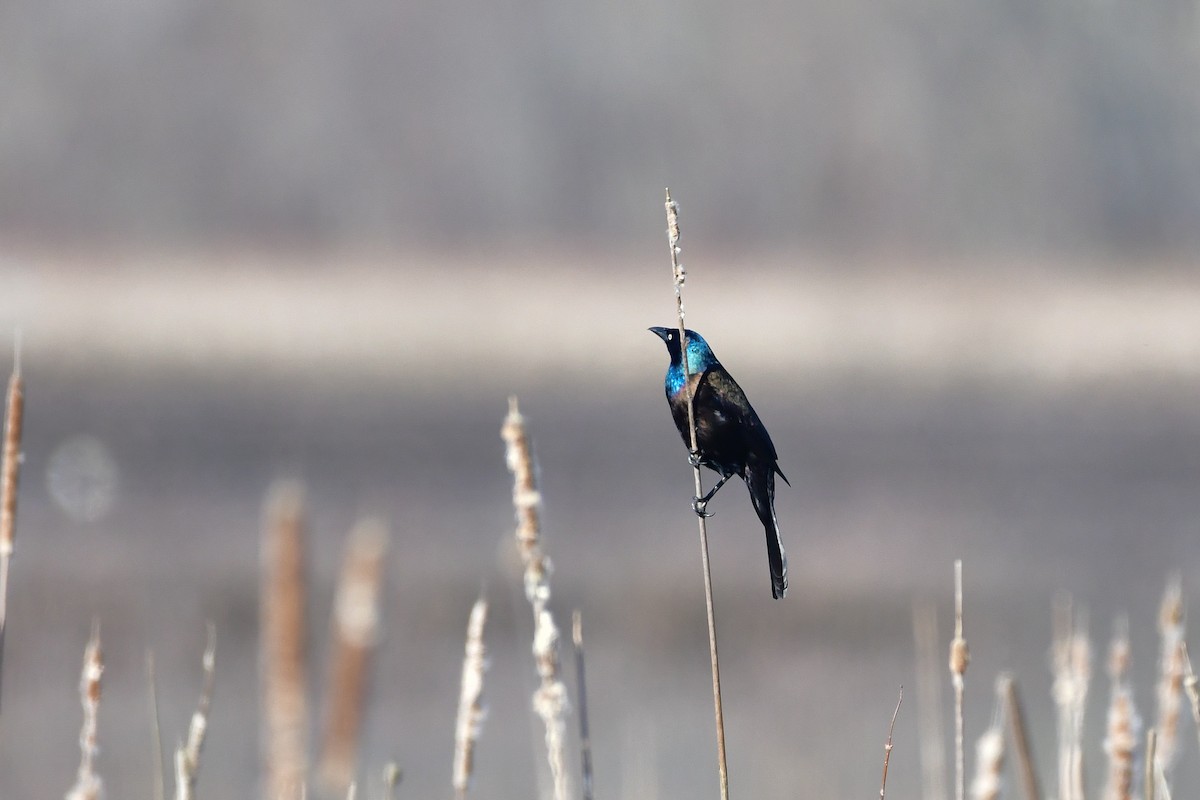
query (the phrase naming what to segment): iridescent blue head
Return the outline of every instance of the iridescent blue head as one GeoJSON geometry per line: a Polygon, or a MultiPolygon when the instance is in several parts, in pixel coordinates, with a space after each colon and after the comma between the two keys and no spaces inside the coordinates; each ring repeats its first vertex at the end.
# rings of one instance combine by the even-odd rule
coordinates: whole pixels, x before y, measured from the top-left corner
{"type": "MultiPolygon", "coordinates": [[[[668,349],[671,361],[666,377],[666,387],[669,394],[673,394],[682,389],[685,379],[679,341],[679,332],[677,328],[653,327],[648,330],[662,338],[668,349]]],[[[700,334],[686,329],[688,374],[701,374],[709,367],[719,363],[705,339],[700,334]]]]}

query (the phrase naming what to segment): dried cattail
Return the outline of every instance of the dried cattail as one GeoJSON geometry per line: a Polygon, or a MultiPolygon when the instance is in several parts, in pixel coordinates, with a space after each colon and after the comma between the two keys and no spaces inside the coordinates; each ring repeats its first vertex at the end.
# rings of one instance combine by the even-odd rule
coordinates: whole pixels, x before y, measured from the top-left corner
{"type": "Polygon", "coordinates": [[[10,560],[14,551],[17,492],[21,461],[21,443],[23,424],[24,388],[20,370],[19,338],[15,348],[14,367],[8,385],[2,454],[0,458],[0,675],[2,670],[4,635],[6,630],[7,602],[10,560]]]}
{"type": "Polygon", "coordinates": [[[539,688],[534,692],[533,707],[545,725],[545,740],[554,791],[555,800],[567,800],[568,786],[565,762],[565,716],[568,706],[566,689],[560,677],[558,629],[547,607],[550,598],[549,561],[544,555],[540,543],[540,510],[541,497],[536,485],[532,450],[517,401],[514,396],[509,403],[509,412],[502,426],[501,435],[506,443],[506,461],[514,477],[513,502],[517,520],[516,538],[524,569],[524,586],[534,614],[534,633],[533,654],[540,680],[539,688]]]}
{"type": "Polygon", "coordinates": [[[1184,603],[1180,578],[1174,577],[1168,584],[1160,607],[1159,624],[1161,648],[1159,681],[1157,686],[1156,759],[1157,768],[1165,775],[1169,775],[1175,758],[1184,684],[1184,603]]]}
{"type": "Polygon", "coordinates": [[[457,798],[465,798],[473,771],[474,751],[486,713],[482,703],[483,682],[487,664],[483,635],[488,609],[487,601],[481,596],[475,603],[469,616],[461,681],[460,696],[456,726],[452,784],[457,798]]]}
{"type": "Polygon", "coordinates": [[[963,593],[962,560],[955,560],[955,635],[950,647],[949,666],[955,697],[956,793],[957,800],[964,800],[965,792],[964,721],[964,676],[969,663],[969,650],[963,634],[963,593]]]}
{"type": "Polygon", "coordinates": [[[100,639],[100,626],[97,620],[93,625],[90,639],[85,649],[80,684],[80,692],[83,716],[80,738],[81,760],[75,785],[65,794],[66,800],[100,800],[104,795],[102,781],[95,772],[95,761],[98,751],[97,726],[98,722],[98,712],[101,696],[101,677],[104,670],[100,639]]]}
{"type": "Polygon", "coordinates": [[[328,701],[319,774],[322,786],[330,794],[344,793],[355,776],[360,731],[366,698],[369,659],[377,644],[380,615],[380,598],[384,561],[388,547],[388,531],[380,521],[364,520],[357,525],[348,539],[341,575],[336,593],[333,620],[333,660],[327,694],[328,701]]]}
{"type": "Polygon", "coordinates": [[[200,758],[207,730],[208,716],[214,687],[216,634],[215,627],[210,623],[207,628],[207,640],[202,659],[203,675],[203,683],[196,709],[192,716],[186,741],[177,748],[175,754],[175,800],[190,800],[194,797],[200,758]]]}
{"type": "Polygon", "coordinates": [[[272,487],[266,507],[262,543],[261,656],[262,660],[264,790],[267,800],[293,800],[305,791],[308,715],[305,659],[306,637],[306,588],[303,521],[303,490],[297,483],[283,482],[272,487]]]}
{"type": "Polygon", "coordinates": [[[1058,712],[1059,758],[1059,800],[1083,800],[1083,761],[1082,736],[1085,708],[1091,673],[1091,647],[1084,621],[1076,620],[1070,598],[1065,596],[1056,603],[1055,625],[1056,631],[1053,653],[1054,677],[1053,693],[1058,712]]]}
{"type": "Polygon", "coordinates": [[[1107,732],[1103,747],[1108,759],[1107,778],[1104,793],[1104,800],[1131,800],[1133,791],[1136,748],[1140,739],[1141,722],[1136,709],[1128,674],[1130,658],[1130,648],[1127,619],[1121,618],[1117,623],[1110,647],[1108,670],[1112,687],[1107,719],[1107,732]]]}

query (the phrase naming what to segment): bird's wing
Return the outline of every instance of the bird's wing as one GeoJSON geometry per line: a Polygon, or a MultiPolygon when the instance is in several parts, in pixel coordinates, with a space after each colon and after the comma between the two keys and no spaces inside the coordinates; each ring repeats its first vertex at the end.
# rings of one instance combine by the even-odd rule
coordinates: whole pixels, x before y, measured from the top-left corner
{"type": "Polygon", "coordinates": [[[707,368],[697,383],[695,401],[696,408],[704,408],[715,416],[719,424],[729,424],[741,431],[759,450],[761,455],[769,457],[771,461],[777,460],[776,451],[764,426],[739,385],[721,365],[717,364],[707,368]]]}

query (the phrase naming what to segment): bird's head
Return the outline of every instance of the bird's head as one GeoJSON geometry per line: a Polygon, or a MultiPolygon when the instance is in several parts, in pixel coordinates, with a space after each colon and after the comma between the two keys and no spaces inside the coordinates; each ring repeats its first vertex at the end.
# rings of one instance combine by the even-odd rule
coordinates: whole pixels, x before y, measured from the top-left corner
{"type": "MultiPolygon", "coordinates": [[[[712,365],[718,363],[709,345],[701,335],[691,330],[686,330],[688,359],[687,370],[689,374],[699,374],[712,365]]],[[[678,328],[653,327],[648,330],[662,338],[667,347],[670,357],[672,366],[682,367],[681,353],[678,328]]]]}

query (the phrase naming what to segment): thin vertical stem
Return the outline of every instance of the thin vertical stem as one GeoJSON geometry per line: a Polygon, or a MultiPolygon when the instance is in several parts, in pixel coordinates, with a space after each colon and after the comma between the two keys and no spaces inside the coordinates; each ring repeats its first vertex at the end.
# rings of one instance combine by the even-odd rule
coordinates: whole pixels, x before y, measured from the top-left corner
{"type": "Polygon", "coordinates": [[[963,633],[963,595],[962,560],[955,560],[955,636],[951,643],[949,663],[956,701],[955,732],[956,800],[964,800],[965,794],[964,721],[964,677],[969,661],[969,651],[963,633]]]}
{"type": "Polygon", "coordinates": [[[151,720],[151,743],[154,762],[153,776],[154,800],[165,800],[165,782],[163,768],[163,752],[157,695],[155,661],[153,651],[148,649],[146,653],[146,669],[151,720]]]}
{"type": "Polygon", "coordinates": [[[581,757],[582,800],[593,800],[593,779],[592,758],[585,675],[585,662],[583,644],[581,614],[578,609],[573,612],[572,636],[575,655],[578,696],[581,757]]]}
{"type": "Polygon", "coordinates": [[[1004,686],[1008,718],[1017,758],[1018,773],[1023,791],[1026,800],[1042,800],[1040,784],[1035,770],[1022,706],[1015,679],[1009,675],[1004,686]]]}
{"type": "Polygon", "coordinates": [[[21,441],[23,424],[24,386],[20,370],[20,338],[18,333],[14,347],[14,366],[8,385],[0,475],[0,676],[2,676],[3,650],[6,629],[7,605],[10,560],[14,551],[15,525],[18,485],[21,461],[21,441]]]}
{"type": "MultiPolygon", "coordinates": [[[[706,521],[702,515],[697,515],[701,548],[702,569],[704,578],[705,599],[708,627],[717,743],[720,790],[722,800],[728,800],[728,777],[717,639],[706,521]]],[[[679,245],[680,233],[678,218],[679,209],[667,188],[665,203],[674,287],[676,299],[681,358],[687,394],[687,407],[690,436],[690,452],[696,454],[698,445],[687,351],[685,316],[682,292],[686,274],[679,260],[680,249],[679,245]]],[[[702,497],[704,493],[699,461],[693,466],[695,497],[702,497]]]]}
{"type": "Polygon", "coordinates": [[[885,746],[885,754],[883,764],[880,794],[880,800],[885,800],[886,785],[891,752],[893,748],[893,735],[894,727],[903,698],[903,686],[900,686],[898,701],[891,719],[887,740],[885,746]]]}

